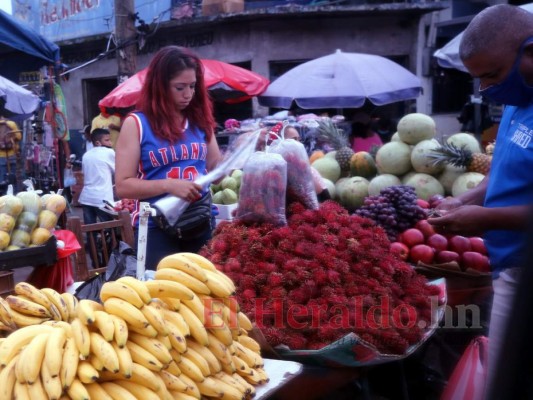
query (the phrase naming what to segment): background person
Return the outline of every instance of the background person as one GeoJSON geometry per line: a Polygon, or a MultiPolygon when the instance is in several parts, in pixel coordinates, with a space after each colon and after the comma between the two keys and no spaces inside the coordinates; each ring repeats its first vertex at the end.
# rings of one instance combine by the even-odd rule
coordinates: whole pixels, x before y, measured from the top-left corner
{"type": "Polygon", "coordinates": [[[15,184],[16,182],[17,155],[19,154],[20,148],[19,144],[22,138],[22,132],[14,121],[7,119],[0,114],[0,182],[15,184]]]}
{"type": "MultiPolygon", "coordinates": [[[[220,152],[214,133],[215,121],[213,115],[213,107],[205,86],[202,66],[198,57],[187,49],[176,46],[168,46],[159,50],[150,63],[138,106],[138,110],[126,117],[119,136],[117,147],[117,157],[116,180],[118,195],[123,198],[137,199],[136,210],[133,214],[133,226],[138,226],[139,201],[145,201],[152,204],[168,194],[178,197],[188,202],[204,200],[204,196],[210,196],[210,191],[193,182],[199,175],[205,174],[216,166],[220,158],[220,152]]],[[[158,228],[154,221],[150,218],[147,245],[150,250],[147,254],[146,269],[155,269],[159,261],[166,255],[184,251],[197,252],[211,237],[211,227],[198,239],[179,238],[158,228]]]]}
{"type": "Polygon", "coordinates": [[[121,118],[117,115],[101,112],[101,113],[92,119],[91,126],[91,132],[99,128],[106,129],[109,131],[112,145],[113,148],[115,148],[116,144],[120,131],[122,123],[121,118]]]}
{"type": "Polygon", "coordinates": [[[371,123],[372,121],[370,116],[367,112],[360,111],[355,114],[352,120],[350,141],[353,152],[358,152],[363,151],[370,152],[374,147],[378,147],[384,145],[379,135],[371,129],[371,123]]]}
{"type": "Polygon", "coordinates": [[[110,132],[106,130],[97,128],[91,134],[93,148],[86,152],[82,158],[82,167],[84,178],[84,185],[79,198],[79,203],[82,204],[84,224],[92,224],[98,221],[107,221],[112,219],[111,215],[101,209],[104,200],[114,204],[113,185],[113,178],[115,170],[115,153],[111,146],[110,132]]]}
{"type": "Polygon", "coordinates": [[[456,198],[448,199],[439,206],[446,211],[442,217],[428,219],[439,231],[451,234],[473,235],[483,232],[491,263],[494,294],[489,329],[488,384],[490,385],[497,373],[498,354],[503,349],[502,342],[520,277],[528,243],[525,231],[533,202],[533,145],[531,138],[533,131],[533,51],[533,14],[518,7],[507,5],[498,5],[485,9],[472,20],[465,31],[460,46],[460,57],[472,76],[480,78],[480,94],[506,106],[499,127],[490,173],[477,187],[456,198]]]}

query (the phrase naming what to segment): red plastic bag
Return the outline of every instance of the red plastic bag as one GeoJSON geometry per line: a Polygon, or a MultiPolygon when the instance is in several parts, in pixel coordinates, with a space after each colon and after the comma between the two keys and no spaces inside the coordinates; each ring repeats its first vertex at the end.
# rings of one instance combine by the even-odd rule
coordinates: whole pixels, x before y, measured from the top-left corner
{"type": "Polygon", "coordinates": [[[64,248],[57,248],[57,263],[50,267],[36,267],[28,278],[27,281],[38,288],[42,288],[47,287],[52,288],[60,293],[65,292],[69,286],[74,283],[72,272],[72,265],[70,255],[81,249],[81,247],[74,233],[67,230],[57,230],[53,232],[58,241],[60,240],[64,242],[64,248]]]}
{"type": "Polygon", "coordinates": [[[473,339],[461,357],[450,378],[442,396],[440,400],[482,400],[484,397],[487,375],[488,337],[481,336],[473,339]]]}

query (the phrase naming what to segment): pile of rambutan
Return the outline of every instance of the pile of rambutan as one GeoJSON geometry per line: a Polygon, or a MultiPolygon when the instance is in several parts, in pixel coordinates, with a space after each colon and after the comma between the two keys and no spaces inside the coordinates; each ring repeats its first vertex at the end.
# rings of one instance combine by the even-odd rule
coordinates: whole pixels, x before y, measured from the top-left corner
{"type": "Polygon", "coordinates": [[[212,239],[201,252],[232,279],[238,287],[236,297],[243,311],[253,319],[272,347],[282,344],[292,349],[319,349],[353,332],[365,341],[373,345],[383,354],[404,354],[409,347],[419,342],[432,322],[432,305],[440,292],[439,288],[428,283],[425,277],[416,273],[414,269],[389,251],[390,243],[384,230],[371,220],[355,215],[351,215],[335,201],[326,201],[316,210],[311,210],[298,203],[292,203],[288,209],[288,225],[280,227],[266,224],[246,225],[241,222],[223,222],[217,228],[212,239]]]}

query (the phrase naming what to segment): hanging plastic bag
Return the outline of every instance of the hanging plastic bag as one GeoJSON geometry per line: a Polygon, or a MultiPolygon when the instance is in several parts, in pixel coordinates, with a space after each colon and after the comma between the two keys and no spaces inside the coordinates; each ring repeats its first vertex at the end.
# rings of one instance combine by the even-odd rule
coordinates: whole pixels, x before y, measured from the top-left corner
{"type": "Polygon", "coordinates": [[[241,221],[251,224],[256,223],[269,223],[278,226],[287,224],[286,215],[287,162],[278,154],[263,152],[256,152],[248,161],[244,167],[239,195],[239,205],[236,212],[236,218],[241,221]]]}
{"type": "Polygon", "coordinates": [[[319,204],[314,186],[313,174],[312,174],[308,156],[304,146],[299,142],[295,140],[286,140],[282,138],[273,142],[268,151],[272,153],[280,154],[287,163],[287,197],[289,201],[296,201],[302,203],[306,208],[315,210],[319,208],[319,204]]]}
{"type": "Polygon", "coordinates": [[[74,174],[72,170],[72,168],[65,168],[64,171],[64,177],[63,175],[64,183],[64,187],[68,187],[72,186],[76,184],[76,180],[74,174]]]}
{"type": "Polygon", "coordinates": [[[110,257],[107,265],[105,274],[99,274],[89,279],[77,288],[75,295],[78,299],[89,299],[100,303],[100,290],[104,283],[110,281],[114,281],[124,276],[136,277],[137,261],[134,250],[129,245],[124,242],[120,241],[118,247],[114,249],[110,257]]]}
{"type": "Polygon", "coordinates": [[[461,357],[450,378],[442,396],[440,400],[483,400],[484,398],[487,374],[488,338],[482,336],[473,339],[461,357]]]}
{"type": "MultiPolygon", "coordinates": [[[[225,154],[222,160],[216,168],[205,175],[198,177],[194,182],[207,189],[210,184],[229,174],[236,169],[242,169],[247,160],[254,152],[260,131],[242,133],[232,144],[225,154]]],[[[152,206],[156,211],[157,215],[166,220],[165,224],[172,227],[176,224],[179,218],[191,203],[187,201],[171,195],[167,195],[153,204],[152,206]]]]}

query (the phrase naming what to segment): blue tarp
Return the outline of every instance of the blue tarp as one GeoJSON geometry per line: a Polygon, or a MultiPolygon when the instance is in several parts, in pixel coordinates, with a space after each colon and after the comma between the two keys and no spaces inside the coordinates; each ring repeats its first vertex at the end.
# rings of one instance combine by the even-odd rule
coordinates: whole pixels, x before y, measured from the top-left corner
{"type": "Polygon", "coordinates": [[[1,10],[0,11],[0,75],[1,75],[17,83],[20,72],[29,71],[34,71],[45,65],[53,65],[58,67],[60,63],[60,48],[54,43],[49,41],[35,31],[14,19],[12,16],[1,10]]]}

